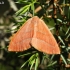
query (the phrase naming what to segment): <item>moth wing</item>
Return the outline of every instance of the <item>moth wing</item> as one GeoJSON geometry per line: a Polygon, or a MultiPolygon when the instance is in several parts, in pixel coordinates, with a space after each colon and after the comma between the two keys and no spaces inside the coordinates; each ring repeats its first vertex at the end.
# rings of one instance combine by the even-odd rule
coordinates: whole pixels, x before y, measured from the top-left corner
{"type": "Polygon", "coordinates": [[[42,20],[37,17],[35,18],[38,19],[34,21],[36,21],[36,24],[34,24],[34,35],[31,42],[32,46],[38,50],[45,53],[50,54],[60,54],[60,50],[56,41],[52,34],[47,26],[42,20]]]}
{"type": "Polygon", "coordinates": [[[31,18],[25,22],[17,32],[12,38],[8,48],[9,51],[23,51],[29,49],[31,47],[30,44],[31,40],[33,36],[33,30],[34,26],[31,22],[32,18],[31,18]]]}

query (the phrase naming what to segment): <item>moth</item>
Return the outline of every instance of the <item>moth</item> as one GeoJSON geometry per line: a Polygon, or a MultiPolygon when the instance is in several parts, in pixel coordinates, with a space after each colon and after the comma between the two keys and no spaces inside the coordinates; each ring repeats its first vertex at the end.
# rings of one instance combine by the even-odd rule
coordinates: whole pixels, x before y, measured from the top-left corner
{"type": "Polygon", "coordinates": [[[58,45],[54,37],[50,31],[48,27],[43,20],[42,20],[36,16],[35,16],[31,18],[26,21],[20,28],[16,33],[11,40],[9,44],[8,51],[13,51],[17,52],[24,51],[32,47],[33,47],[37,50],[47,54],[60,54],[60,50],[58,45]]]}

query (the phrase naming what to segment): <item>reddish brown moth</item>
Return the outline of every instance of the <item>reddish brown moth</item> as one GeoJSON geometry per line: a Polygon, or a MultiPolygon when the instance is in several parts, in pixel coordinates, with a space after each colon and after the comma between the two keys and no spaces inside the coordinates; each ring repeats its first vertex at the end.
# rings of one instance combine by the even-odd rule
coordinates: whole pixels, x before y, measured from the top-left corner
{"type": "Polygon", "coordinates": [[[19,52],[20,51],[24,51],[30,48],[32,47],[30,46],[32,46],[39,51],[49,54],[60,54],[60,50],[56,41],[52,34],[47,26],[44,22],[44,21],[40,19],[36,16],[35,16],[31,18],[26,21],[25,24],[24,23],[21,27],[13,37],[11,40],[11,41],[8,48],[9,51],[15,51],[19,52]]]}

